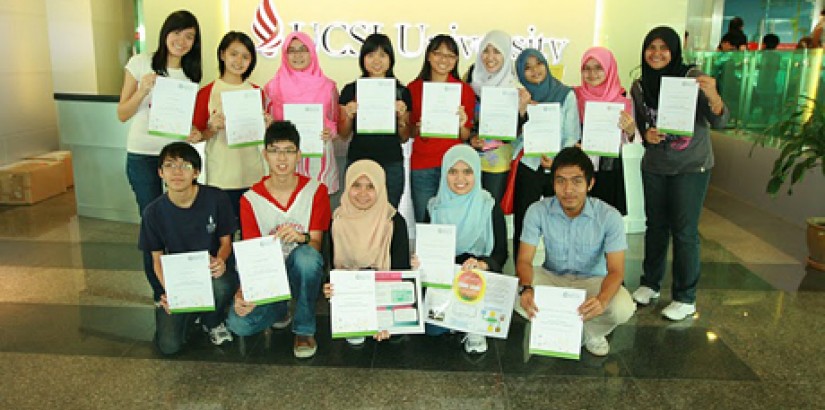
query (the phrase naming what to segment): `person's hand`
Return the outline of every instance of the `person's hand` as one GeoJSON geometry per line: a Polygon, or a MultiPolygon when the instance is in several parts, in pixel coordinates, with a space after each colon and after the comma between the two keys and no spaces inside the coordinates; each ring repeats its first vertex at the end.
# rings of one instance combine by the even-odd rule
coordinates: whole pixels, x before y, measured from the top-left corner
{"type": "Polygon", "coordinates": [[[324,296],[328,299],[330,299],[333,295],[333,287],[331,283],[325,283],[323,286],[323,290],[324,296]]]}
{"type": "Polygon", "coordinates": [[[222,276],[226,270],[226,265],[224,260],[210,255],[210,264],[209,266],[212,278],[218,278],[222,276]]]}
{"type": "Polygon", "coordinates": [[[659,133],[657,128],[651,126],[646,132],[644,137],[646,142],[649,144],[658,144],[664,140],[664,134],[659,133]]]}
{"type": "Polygon", "coordinates": [[[606,308],[597,297],[590,297],[578,308],[578,312],[581,316],[583,321],[587,321],[602,314],[606,308]]]}
{"type": "Polygon", "coordinates": [[[396,113],[397,117],[401,117],[405,114],[407,113],[408,108],[405,103],[404,101],[398,100],[395,103],[396,113]]]}
{"type": "Polygon", "coordinates": [[[325,126],[321,134],[321,139],[324,141],[328,141],[332,139],[332,133],[330,129],[326,127],[325,126]]]}
{"type": "Polygon", "coordinates": [[[532,98],[530,92],[523,88],[518,89],[519,97],[519,114],[523,116],[526,113],[527,107],[531,102],[532,98]]]}
{"type": "Polygon", "coordinates": [[[389,339],[391,335],[389,331],[387,330],[381,330],[373,336],[374,340],[379,341],[379,342],[383,340],[389,339]]]}
{"type": "Polygon", "coordinates": [[[237,291],[235,298],[234,309],[236,314],[241,317],[245,317],[253,311],[256,306],[254,302],[248,302],[244,300],[242,291],[237,291]]]}
{"type": "Polygon", "coordinates": [[[696,82],[698,83],[700,89],[705,95],[711,103],[715,102],[717,100],[721,100],[716,85],[716,78],[706,75],[702,75],[696,78],[696,82]]]}
{"type": "Polygon", "coordinates": [[[540,161],[541,166],[544,168],[549,170],[551,167],[554,159],[545,155],[542,155],[540,161]]]}
{"type": "Polygon", "coordinates": [[[357,102],[355,101],[351,101],[344,106],[344,111],[347,116],[350,120],[354,118],[357,112],[357,102]]]}
{"type": "Polygon", "coordinates": [[[528,316],[529,319],[532,319],[538,311],[538,309],[534,301],[534,290],[529,288],[524,290],[520,296],[520,303],[522,307],[528,316]]]}
{"type": "Polygon", "coordinates": [[[167,314],[171,314],[166,294],[162,294],[159,301],[160,305],[164,310],[167,314]]]}
{"type": "Polygon", "coordinates": [[[138,87],[138,92],[140,92],[144,97],[150,93],[154,86],[156,81],[157,74],[153,72],[144,75],[140,80],[138,87]]]}
{"type": "Polygon", "coordinates": [[[488,268],[486,262],[478,260],[474,258],[468,258],[462,265],[462,270],[466,271],[475,270],[473,269],[487,270],[488,268]]]}
{"type": "Polygon", "coordinates": [[[207,125],[211,131],[216,132],[220,130],[225,128],[225,115],[221,112],[216,111],[218,110],[213,110],[212,114],[211,112],[207,125]]]}
{"type": "Polygon", "coordinates": [[[265,127],[268,128],[273,122],[273,118],[269,113],[265,112],[264,113],[265,127]]]}
{"type": "Polygon", "coordinates": [[[635,133],[635,121],[631,115],[625,111],[621,111],[618,125],[620,129],[622,129],[624,133],[630,135],[630,139],[632,142],[632,138],[635,133]]]}
{"type": "Polygon", "coordinates": [[[193,126],[188,137],[187,137],[186,141],[190,143],[197,143],[202,141],[203,140],[203,136],[200,130],[193,126]]]}
{"type": "Polygon", "coordinates": [[[416,254],[412,254],[410,263],[412,270],[418,270],[420,267],[421,266],[420,261],[416,254]]]}
{"type": "Polygon", "coordinates": [[[475,135],[470,138],[469,142],[472,147],[476,149],[482,149],[484,145],[485,141],[477,136],[478,135],[475,135]]]}
{"type": "Polygon", "coordinates": [[[298,243],[300,244],[305,243],[305,235],[302,233],[297,231],[294,226],[285,224],[280,226],[275,230],[274,235],[275,237],[280,239],[284,243],[298,243]]]}
{"type": "Polygon", "coordinates": [[[463,127],[466,123],[468,118],[468,116],[463,106],[459,106],[457,112],[456,112],[459,117],[459,126],[463,127]]]}

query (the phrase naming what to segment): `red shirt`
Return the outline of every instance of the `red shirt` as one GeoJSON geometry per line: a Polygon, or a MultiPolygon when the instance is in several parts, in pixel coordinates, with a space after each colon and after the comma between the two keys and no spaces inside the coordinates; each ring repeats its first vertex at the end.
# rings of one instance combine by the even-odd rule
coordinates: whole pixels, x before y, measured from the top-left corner
{"type": "MultiPolygon", "coordinates": [[[[324,184],[320,184],[314,195],[309,227],[309,231],[328,231],[331,219],[331,208],[327,189],[324,184]]],[[[252,206],[245,197],[241,197],[240,206],[240,216],[243,238],[248,239],[257,238],[263,236],[259,228],[252,206]]],[[[269,201],[275,206],[286,212],[293,204],[297,195],[309,182],[309,178],[296,174],[299,179],[297,186],[290,197],[288,202],[285,206],[281,204],[271,196],[266,187],[264,182],[271,177],[267,175],[260,181],[249,188],[269,201]]]]}
{"type": "MultiPolygon", "coordinates": [[[[411,169],[422,169],[440,167],[443,156],[452,146],[463,143],[461,139],[428,138],[416,135],[413,144],[411,158],[411,169]]],[[[467,84],[449,75],[446,82],[462,84],[461,103],[468,118],[463,127],[472,128],[476,99],[473,89],[467,84]]],[[[412,97],[413,102],[410,117],[411,124],[418,124],[421,119],[421,113],[423,94],[423,80],[417,79],[407,85],[412,97]]]]}

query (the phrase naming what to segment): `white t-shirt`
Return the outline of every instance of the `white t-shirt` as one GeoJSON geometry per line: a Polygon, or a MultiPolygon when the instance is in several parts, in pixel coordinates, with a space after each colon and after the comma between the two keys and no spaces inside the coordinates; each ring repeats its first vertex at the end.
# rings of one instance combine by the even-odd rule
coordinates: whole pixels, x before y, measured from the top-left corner
{"type": "MultiPolygon", "coordinates": [[[[158,155],[163,147],[173,141],[172,139],[151,135],[147,133],[149,114],[149,108],[152,96],[151,91],[141,102],[137,110],[131,119],[132,120],[127,139],[127,152],[131,153],[147,155],[158,155]]],[[[126,70],[139,82],[143,76],[152,72],[151,63],[152,54],[139,54],[130,58],[125,67],[126,70]]],[[[174,79],[191,81],[184,73],[183,69],[167,68],[168,77],[174,79]]]]}

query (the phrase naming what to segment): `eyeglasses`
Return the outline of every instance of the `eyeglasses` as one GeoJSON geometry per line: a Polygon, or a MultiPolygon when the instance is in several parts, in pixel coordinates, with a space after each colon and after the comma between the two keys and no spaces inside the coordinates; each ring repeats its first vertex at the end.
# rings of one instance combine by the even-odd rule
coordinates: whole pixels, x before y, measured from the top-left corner
{"type": "Polygon", "coordinates": [[[166,171],[180,170],[185,171],[192,171],[195,167],[190,163],[177,163],[167,162],[162,164],[162,169],[166,171]]]}
{"type": "Polygon", "coordinates": [[[432,54],[435,58],[453,61],[457,60],[458,56],[456,54],[439,52],[440,51],[433,51],[432,54]]]}
{"type": "Polygon", "coordinates": [[[307,47],[303,46],[302,47],[296,48],[287,48],[287,54],[302,54],[309,53],[309,51],[307,47]]]}
{"type": "Polygon", "coordinates": [[[292,148],[282,149],[271,147],[266,147],[266,152],[277,156],[278,155],[291,156],[297,154],[297,149],[292,148]]]}

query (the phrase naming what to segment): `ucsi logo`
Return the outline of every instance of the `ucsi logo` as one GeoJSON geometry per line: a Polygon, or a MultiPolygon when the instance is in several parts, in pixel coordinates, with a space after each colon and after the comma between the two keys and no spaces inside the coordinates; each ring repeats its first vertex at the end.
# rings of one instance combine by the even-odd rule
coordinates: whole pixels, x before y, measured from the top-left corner
{"type": "Polygon", "coordinates": [[[273,58],[277,56],[284,38],[282,27],[283,21],[280,17],[272,0],[262,0],[256,10],[255,17],[252,24],[252,31],[258,45],[257,50],[263,57],[273,58]]]}

